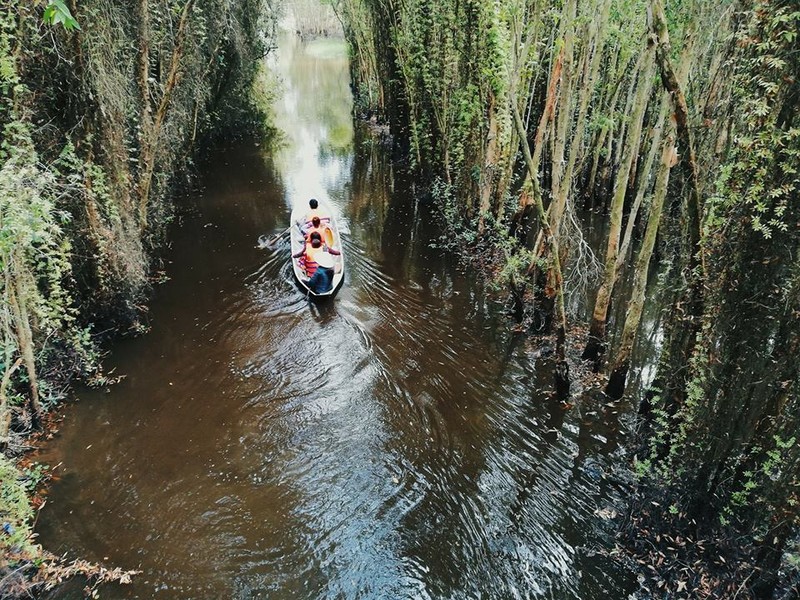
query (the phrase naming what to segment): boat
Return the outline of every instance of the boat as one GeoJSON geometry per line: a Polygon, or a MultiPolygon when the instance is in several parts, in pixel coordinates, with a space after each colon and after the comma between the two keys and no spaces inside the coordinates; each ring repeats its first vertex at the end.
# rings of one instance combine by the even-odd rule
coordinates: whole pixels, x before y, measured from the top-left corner
{"type": "Polygon", "coordinates": [[[302,258],[294,258],[305,246],[305,239],[300,229],[300,225],[305,225],[305,219],[310,209],[307,203],[295,205],[290,216],[291,261],[294,275],[300,289],[305,292],[310,299],[321,299],[333,297],[343,283],[345,270],[342,240],[332,208],[326,201],[318,200],[319,205],[317,209],[321,216],[321,222],[327,226],[324,242],[328,247],[337,249],[341,254],[335,257],[334,275],[330,289],[323,292],[313,292],[308,285],[309,280],[305,275],[302,258]]]}

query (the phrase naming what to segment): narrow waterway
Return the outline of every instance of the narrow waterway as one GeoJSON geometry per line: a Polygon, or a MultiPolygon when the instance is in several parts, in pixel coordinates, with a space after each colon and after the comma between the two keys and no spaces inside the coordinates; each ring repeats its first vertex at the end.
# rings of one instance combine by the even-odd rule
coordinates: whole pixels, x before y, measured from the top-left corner
{"type": "MultiPolygon", "coordinates": [[[[125,379],[105,390],[79,390],[57,434],[39,459],[57,467],[57,478],[36,526],[40,541],[53,552],[143,571],[130,586],[105,586],[102,598],[448,598],[624,598],[630,590],[629,578],[595,550],[611,543],[606,517],[619,500],[611,475],[621,460],[620,409],[585,397],[567,412],[550,396],[550,360],[525,340],[514,336],[475,280],[430,244],[437,234],[427,207],[415,203],[411,178],[391,163],[388,149],[377,134],[353,124],[344,45],[328,41],[305,44],[288,37],[273,64],[283,81],[276,113],[284,138],[276,151],[250,141],[218,150],[203,168],[201,192],[183,200],[166,267],[167,281],[155,291],[147,335],[117,343],[106,363],[125,379]],[[311,305],[292,282],[285,243],[272,251],[256,248],[257,237],[284,229],[292,203],[312,196],[329,199],[346,233],[347,280],[331,303],[311,305]]],[[[52,598],[82,598],[79,583],[53,592],[52,598]]]]}

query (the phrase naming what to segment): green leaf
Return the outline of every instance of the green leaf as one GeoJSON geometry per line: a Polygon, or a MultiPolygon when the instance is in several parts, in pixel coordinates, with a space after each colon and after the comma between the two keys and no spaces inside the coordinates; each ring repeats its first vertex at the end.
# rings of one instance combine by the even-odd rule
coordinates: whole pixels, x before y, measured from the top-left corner
{"type": "Polygon", "coordinates": [[[44,12],[43,17],[44,23],[52,25],[62,24],[66,31],[70,31],[74,29],[81,30],[77,21],[72,15],[69,9],[63,0],[51,0],[44,12]]]}

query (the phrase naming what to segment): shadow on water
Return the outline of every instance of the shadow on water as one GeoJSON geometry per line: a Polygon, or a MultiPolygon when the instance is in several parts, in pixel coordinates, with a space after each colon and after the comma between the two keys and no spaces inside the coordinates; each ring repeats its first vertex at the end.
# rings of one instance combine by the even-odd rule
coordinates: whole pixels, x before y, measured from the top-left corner
{"type": "MultiPolygon", "coordinates": [[[[351,129],[345,53],[319,52],[290,39],[273,65],[283,78],[284,95],[276,111],[288,138],[278,153],[268,157],[252,142],[222,149],[204,166],[202,193],[184,200],[182,224],[174,231],[167,282],[155,293],[149,334],[117,344],[108,363],[127,378],[105,391],[82,390],[41,460],[61,467],[37,526],[42,543],[55,552],[143,571],[129,587],[106,586],[103,598],[623,598],[630,583],[609,561],[586,550],[607,545],[610,534],[594,513],[615,504],[619,493],[610,482],[622,433],[614,409],[589,398],[567,413],[549,396],[550,364],[523,339],[506,334],[507,326],[475,280],[432,246],[434,215],[416,206],[408,176],[394,168],[384,147],[361,128],[351,129]],[[346,231],[347,282],[333,302],[310,305],[292,283],[286,244],[269,253],[255,247],[258,236],[280,231],[294,202],[314,195],[331,200],[346,231]]],[[[52,598],[80,597],[80,589],[63,587],[52,598]]]]}

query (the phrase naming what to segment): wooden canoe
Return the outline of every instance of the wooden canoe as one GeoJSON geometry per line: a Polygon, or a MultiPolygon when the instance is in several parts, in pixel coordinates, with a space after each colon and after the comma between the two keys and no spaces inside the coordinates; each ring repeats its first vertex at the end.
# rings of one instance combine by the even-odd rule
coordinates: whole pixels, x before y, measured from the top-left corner
{"type": "Polygon", "coordinates": [[[320,200],[318,208],[322,223],[328,225],[324,241],[328,247],[332,247],[341,252],[336,258],[331,288],[327,291],[318,293],[311,290],[308,285],[308,278],[304,272],[302,259],[292,257],[305,247],[305,242],[299,226],[305,226],[305,218],[310,209],[306,201],[293,208],[290,218],[291,259],[294,276],[301,290],[307,294],[309,298],[320,299],[332,297],[339,289],[344,279],[344,254],[342,241],[332,208],[327,202],[320,200]]]}

